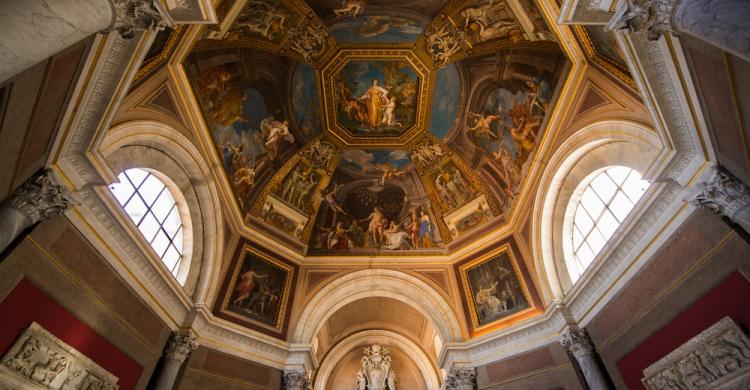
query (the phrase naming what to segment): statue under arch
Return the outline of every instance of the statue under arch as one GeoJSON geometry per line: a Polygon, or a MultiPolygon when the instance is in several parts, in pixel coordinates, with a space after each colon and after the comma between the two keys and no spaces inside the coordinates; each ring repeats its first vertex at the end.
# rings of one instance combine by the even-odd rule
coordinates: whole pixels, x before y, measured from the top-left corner
{"type": "Polygon", "coordinates": [[[398,390],[396,373],[391,369],[391,358],[389,355],[389,350],[376,343],[371,346],[364,349],[364,355],[361,360],[363,365],[357,373],[357,385],[356,390],[398,390]]]}

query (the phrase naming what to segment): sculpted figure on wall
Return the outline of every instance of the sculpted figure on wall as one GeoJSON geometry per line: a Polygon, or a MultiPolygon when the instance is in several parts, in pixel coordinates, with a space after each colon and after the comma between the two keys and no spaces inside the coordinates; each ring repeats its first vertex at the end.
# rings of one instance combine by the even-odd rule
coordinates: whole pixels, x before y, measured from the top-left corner
{"type": "Polygon", "coordinates": [[[357,373],[357,390],[397,390],[397,378],[395,373],[391,368],[391,358],[387,349],[377,344],[373,344],[372,346],[364,349],[364,355],[362,359],[362,367],[357,373]]]}

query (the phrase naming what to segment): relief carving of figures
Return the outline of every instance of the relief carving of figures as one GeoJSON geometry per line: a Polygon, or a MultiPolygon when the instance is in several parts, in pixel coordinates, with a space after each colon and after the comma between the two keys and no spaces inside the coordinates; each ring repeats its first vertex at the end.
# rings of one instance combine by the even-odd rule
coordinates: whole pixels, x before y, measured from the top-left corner
{"type": "Polygon", "coordinates": [[[387,349],[377,344],[371,346],[364,349],[364,355],[361,360],[362,362],[362,367],[357,374],[357,389],[374,390],[397,390],[397,378],[395,373],[391,368],[391,358],[387,349]]]}
{"type": "Polygon", "coordinates": [[[31,325],[11,348],[2,359],[2,365],[18,377],[10,378],[3,375],[0,379],[0,388],[7,384],[12,388],[29,388],[32,382],[45,388],[68,390],[78,389],[93,390],[112,390],[117,389],[117,378],[97,365],[92,361],[42,328],[36,322],[31,325]]]}
{"type": "Polygon", "coordinates": [[[237,27],[245,29],[252,33],[257,34],[266,39],[272,41],[278,40],[286,30],[286,24],[287,20],[291,15],[289,11],[280,6],[278,1],[257,1],[253,0],[247,2],[248,6],[240,15],[236,24],[237,27]]]}
{"type": "Polygon", "coordinates": [[[317,168],[327,168],[335,152],[334,146],[329,143],[323,142],[316,140],[302,155],[311,165],[317,168]]]}
{"type": "Polygon", "coordinates": [[[750,384],[750,340],[741,328],[734,323],[728,316],[723,319],[644,370],[645,377],[641,380],[649,390],[663,390],[724,389],[747,388],[750,384]]]}
{"type": "Polygon", "coordinates": [[[427,43],[427,49],[436,65],[442,68],[449,62],[450,58],[461,50],[465,39],[464,32],[452,24],[448,23],[438,29],[434,28],[430,28],[426,35],[427,43]]]}
{"type": "Polygon", "coordinates": [[[116,0],[113,2],[115,10],[115,20],[113,29],[118,31],[123,39],[130,39],[134,37],[136,31],[141,31],[149,29],[156,31],[162,31],[165,27],[162,17],[154,4],[154,0],[116,0]]]}
{"type": "Polygon", "coordinates": [[[325,41],[328,35],[325,29],[320,25],[305,21],[289,30],[288,37],[291,49],[301,55],[307,63],[312,63],[313,59],[321,54],[325,47],[325,41]]]}
{"type": "Polygon", "coordinates": [[[440,144],[434,142],[428,138],[416,144],[412,149],[411,157],[413,161],[421,163],[422,165],[429,166],[444,156],[446,152],[444,147],[440,144]]]}

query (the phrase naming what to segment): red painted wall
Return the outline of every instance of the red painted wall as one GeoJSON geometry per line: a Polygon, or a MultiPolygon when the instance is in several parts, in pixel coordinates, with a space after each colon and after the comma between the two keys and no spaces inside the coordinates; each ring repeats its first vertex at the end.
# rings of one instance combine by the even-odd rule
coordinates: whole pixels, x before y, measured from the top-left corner
{"type": "Polygon", "coordinates": [[[66,310],[55,301],[27,279],[22,279],[0,305],[0,318],[2,322],[0,329],[0,354],[4,354],[13,344],[21,333],[34,321],[51,333],[94,361],[102,367],[119,378],[118,383],[121,389],[133,389],[140,377],[143,368],[112,344],[66,310]]]}
{"type": "Polygon", "coordinates": [[[663,327],[623,357],[617,363],[618,369],[629,389],[645,389],[640,380],[644,369],[718,321],[723,317],[728,316],[742,324],[746,329],[750,328],[750,305],[746,302],[750,294],[750,282],[740,272],[734,272],[718,285],[663,327]]]}

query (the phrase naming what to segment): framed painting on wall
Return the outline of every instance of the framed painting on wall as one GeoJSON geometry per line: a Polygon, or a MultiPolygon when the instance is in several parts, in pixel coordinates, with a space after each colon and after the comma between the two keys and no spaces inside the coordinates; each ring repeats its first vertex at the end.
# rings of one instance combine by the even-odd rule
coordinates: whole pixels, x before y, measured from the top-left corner
{"type": "Polygon", "coordinates": [[[297,269],[295,265],[278,260],[264,254],[252,247],[246,242],[242,242],[235,253],[229,272],[223,283],[215,311],[218,316],[280,338],[284,338],[286,331],[286,319],[288,315],[293,287],[297,269]]]}
{"type": "Polygon", "coordinates": [[[517,318],[536,311],[535,304],[531,294],[510,246],[506,244],[502,246],[500,250],[494,254],[467,261],[457,267],[462,284],[464,296],[471,325],[476,333],[517,318]]]}

